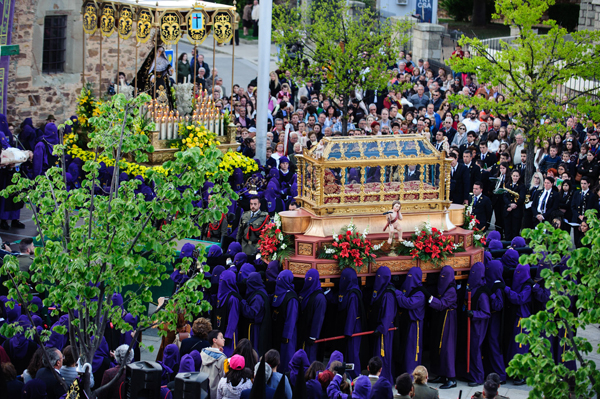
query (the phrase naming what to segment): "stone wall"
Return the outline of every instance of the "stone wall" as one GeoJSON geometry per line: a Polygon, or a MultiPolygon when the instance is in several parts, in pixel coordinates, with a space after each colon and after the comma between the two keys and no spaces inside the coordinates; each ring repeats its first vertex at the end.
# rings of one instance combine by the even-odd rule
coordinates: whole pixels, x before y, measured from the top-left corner
{"type": "Polygon", "coordinates": [[[413,60],[423,59],[426,60],[442,60],[442,36],[444,29],[441,25],[426,23],[418,23],[413,25],[412,36],[412,54],[413,60]]]}
{"type": "Polygon", "coordinates": [[[578,30],[600,30],[600,0],[582,0],[580,6],[579,21],[578,30]]]}
{"type": "MultiPolygon", "coordinates": [[[[120,53],[120,70],[126,73],[129,81],[133,79],[135,72],[135,50],[136,42],[134,36],[126,41],[120,40],[120,52],[117,48],[117,33],[108,38],[102,37],[102,54],[100,54],[100,35],[98,31],[92,37],[86,36],[84,53],[83,35],[81,13],[81,0],[18,0],[15,5],[12,44],[20,44],[20,55],[11,57],[10,63],[7,105],[7,118],[17,126],[24,118],[31,117],[36,126],[44,121],[50,113],[56,116],[58,122],[62,122],[75,113],[77,96],[82,86],[82,66],[85,62],[85,75],[86,81],[93,83],[97,94],[100,75],[102,72],[102,93],[106,93],[109,84],[114,81],[117,74],[117,54],[120,53]],[[42,73],[44,26],[44,18],[49,15],[67,15],[67,23],[66,63],[64,73],[52,74],[42,73]]],[[[152,39],[138,47],[138,68],[144,60],[152,46],[152,39]]]]}

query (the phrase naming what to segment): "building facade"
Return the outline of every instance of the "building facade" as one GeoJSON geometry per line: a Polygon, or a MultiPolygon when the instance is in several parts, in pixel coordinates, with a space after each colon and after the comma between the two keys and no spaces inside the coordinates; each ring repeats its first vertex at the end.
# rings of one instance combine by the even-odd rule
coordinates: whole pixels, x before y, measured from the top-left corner
{"type": "Polygon", "coordinates": [[[578,30],[600,30],[600,0],[582,0],[580,6],[579,21],[578,30]]]}

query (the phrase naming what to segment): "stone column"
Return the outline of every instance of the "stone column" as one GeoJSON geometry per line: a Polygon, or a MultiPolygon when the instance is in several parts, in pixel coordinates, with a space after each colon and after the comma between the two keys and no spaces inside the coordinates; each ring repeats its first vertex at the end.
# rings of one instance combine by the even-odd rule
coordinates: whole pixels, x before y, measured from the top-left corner
{"type": "Polygon", "coordinates": [[[441,60],[442,56],[442,35],[444,28],[440,25],[428,23],[419,23],[414,25],[413,30],[413,47],[412,56],[415,61],[419,59],[430,60],[441,60]]]}

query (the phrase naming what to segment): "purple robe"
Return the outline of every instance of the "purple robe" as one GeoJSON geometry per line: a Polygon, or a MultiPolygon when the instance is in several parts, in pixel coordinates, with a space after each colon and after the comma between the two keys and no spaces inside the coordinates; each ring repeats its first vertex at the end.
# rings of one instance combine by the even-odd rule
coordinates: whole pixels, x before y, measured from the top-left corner
{"type": "Polygon", "coordinates": [[[346,343],[346,348],[344,356],[348,363],[353,363],[356,368],[348,373],[354,378],[361,372],[360,354],[361,337],[351,337],[351,335],[362,332],[362,317],[361,310],[362,297],[356,272],[353,268],[344,268],[340,277],[340,284],[338,298],[338,314],[343,316],[343,335],[347,336],[346,343]]]}
{"type": "Polygon", "coordinates": [[[375,281],[373,295],[371,299],[372,310],[371,311],[372,316],[370,322],[371,327],[377,332],[373,334],[375,341],[373,356],[378,356],[382,358],[383,365],[381,375],[390,382],[393,381],[393,372],[392,368],[393,360],[393,354],[392,349],[394,332],[389,330],[393,325],[394,320],[396,313],[396,298],[391,281],[391,271],[387,266],[378,267],[375,281]]]}
{"type": "Polygon", "coordinates": [[[487,332],[490,315],[491,314],[489,297],[487,293],[483,292],[478,292],[478,290],[483,290],[485,286],[485,267],[482,262],[477,262],[471,268],[467,284],[467,289],[471,291],[473,297],[478,297],[476,301],[472,301],[471,308],[474,316],[471,318],[470,347],[470,366],[469,379],[482,385],[485,379],[485,375],[482,361],[481,348],[487,332]]]}
{"type": "MultiPolygon", "coordinates": [[[[240,313],[240,302],[238,298],[235,294],[239,294],[236,282],[236,276],[232,271],[226,270],[221,275],[219,281],[219,286],[217,298],[218,309],[227,305],[228,318],[226,328],[222,335],[227,339],[226,344],[222,351],[229,357],[232,356],[238,341],[238,324],[240,313]]],[[[220,327],[217,324],[217,329],[220,327]]]]}
{"type": "Polygon", "coordinates": [[[259,294],[253,295],[258,291],[262,291],[266,297],[267,294],[259,273],[253,272],[248,277],[246,283],[246,300],[241,301],[241,310],[243,317],[249,320],[249,339],[257,352],[261,355],[263,354],[259,352],[259,336],[265,314],[265,301],[263,296],[259,294]],[[247,302],[248,298],[251,301],[247,302]]]}
{"type": "Polygon", "coordinates": [[[409,271],[403,284],[400,290],[397,290],[395,294],[398,307],[404,309],[408,310],[407,316],[401,314],[405,312],[399,310],[403,321],[408,322],[408,330],[405,343],[403,342],[405,348],[404,357],[401,362],[402,368],[399,373],[407,372],[411,374],[417,366],[421,364],[423,348],[423,320],[425,316],[426,299],[424,293],[418,290],[422,285],[422,270],[418,267],[413,267],[409,271]]]}
{"type": "Polygon", "coordinates": [[[33,158],[33,176],[36,177],[45,173],[48,169],[55,165],[49,165],[49,155],[48,150],[53,152],[53,145],[59,144],[58,130],[54,123],[47,123],[44,129],[44,133],[41,140],[35,146],[33,158]],[[49,144],[47,149],[45,143],[49,144]]]}
{"type": "Polygon", "coordinates": [[[321,285],[317,269],[310,269],[306,274],[303,288],[299,294],[301,310],[300,328],[304,334],[299,338],[304,341],[300,343],[304,348],[311,362],[316,361],[318,345],[312,342],[320,337],[327,306],[327,301],[321,290],[321,285]],[[309,299],[313,297],[312,301],[309,299]]]}
{"type": "Polygon", "coordinates": [[[439,342],[433,342],[431,348],[431,370],[434,374],[452,379],[456,377],[455,367],[456,355],[457,315],[457,294],[454,273],[454,269],[450,266],[444,266],[441,271],[438,283],[438,297],[433,296],[430,303],[430,307],[437,311],[435,317],[443,320],[441,327],[441,333],[439,342]]]}
{"type": "Polygon", "coordinates": [[[296,379],[299,373],[304,374],[310,365],[306,352],[302,349],[299,349],[293,356],[288,366],[290,381],[292,386],[296,386],[296,379]]]}
{"type": "Polygon", "coordinates": [[[69,319],[69,315],[62,315],[58,321],[54,323],[51,329],[51,334],[49,340],[45,342],[45,347],[48,348],[53,347],[61,351],[65,347],[68,340],[69,319]],[[63,335],[56,332],[53,328],[57,326],[63,326],[67,328],[67,333],[63,335]]]}
{"type": "MultiPolygon", "coordinates": [[[[297,338],[297,324],[299,313],[299,304],[297,298],[292,298],[287,303],[286,314],[286,318],[283,325],[282,340],[280,348],[280,364],[281,370],[278,369],[279,372],[284,373],[288,370],[288,365],[295,351],[297,338]]],[[[293,273],[287,269],[279,273],[276,284],[275,293],[272,300],[272,308],[274,312],[279,312],[279,308],[282,304],[288,292],[294,291],[293,282],[293,273]]],[[[279,344],[274,341],[276,347],[279,344]]]]}
{"type": "Polygon", "coordinates": [[[519,334],[528,332],[522,328],[521,320],[530,316],[531,312],[532,287],[530,283],[530,266],[518,264],[514,272],[512,287],[505,287],[504,290],[508,302],[513,305],[516,312],[513,319],[508,321],[512,327],[512,333],[509,331],[506,332],[513,335],[509,345],[507,356],[505,360],[506,366],[511,361],[516,354],[524,354],[528,352],[528,345],[517,343],[514,338],[519,334]]]}
{"type": "Polygon", "coordinates": [[[486,375],[492,372],[497,373],[502,381],[506,381],[506,373],[502,348],[502,339],[504,300],[504,294],[501,288],[495,284],[496,281],[504,282],[502,275],[503,271],[503,266],[501,261],[497,260],[492,260],[487,264],[485,273],[486,285],[491,291],[490,303],[491,313],[490,319],[482,351],[484,355],[484,367],[486,375]]]}
{"type": "MultiPolygon", "coordinates": [[[[138,318],[133,316],[131,313],[127,313],[123,318],[124,321],[129,324],[132,328],[132,330],[126,331],[127,332],[121,334],[119,345],[129,345],[133,339],[132,335],[131,335],[137,328],[138,318]]],[[[132,346],[134,349],[137,345],[137,343],[132,346]]]]}
{"type": "Polygon", "coordinates": [[[217,301],[218,285],[220,276],[225,269],[224,267],[219,265],[214,268],[212,272],[212,275],[210,280],[211,284],[210,292],[210,296],[211,312],[213,312],[217,307],[217,301]]]}

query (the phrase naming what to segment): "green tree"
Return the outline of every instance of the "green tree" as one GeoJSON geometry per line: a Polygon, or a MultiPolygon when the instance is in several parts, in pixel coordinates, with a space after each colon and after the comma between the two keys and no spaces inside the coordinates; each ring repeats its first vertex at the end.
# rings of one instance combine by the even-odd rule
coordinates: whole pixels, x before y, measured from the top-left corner
{"type": "Polygon", "coordinates": [[[518,28],[518,36],[511,42],[500,41],[501,50],[493,50],[476,38],[462,37],[459,42],[464,48],[470,48],[472,58],[450,58],[449,63],[454,70],[477,74],[478,82],[499,86],[506,98],[504,102],[454,95],[450,100],[463,105],[474,105],[481,109],[490,110],[493,115],[515,116],[518,125],[525,133],[527,148],[527,164],[526,181],[530,181],[534,171],[534,152],[536,140],[546,138],[555,133],[567,133],[564,120],[573,113],[573,109],[592,118],[597,118],[600,113],[598,98],[600,83],[596,80],[600,75],[600,31],[579,31],[567,36],[567,30],[558,26],[554,20],[543,20],[542,16],[555,0],[497,0],[495,18],[504,18],[504,24],[518,28]],[[560,86],[565,86],[568,81],[578,77],[588,81],[588,85],[580,92],[565,90],[563,98],[558,98],[556,91],[560,86]],[[547,35],[538,35],[533,27],[541,23],[549,28],[547,35]]]}
{"type": "Polygon", "coordinates": [[[511,376],[525,377],[528,385],[534,388],[529,394],[529,398],[578,398],[598,396],[600,392],[600,372],[594,362],[586,358],[593,352],[600,353],[600,347],[595,348],[586,338],[577,336],[577,330],[589,328],[600,323],[600,298],[597,294],[600,289],[600,223],[595,215],[596,210],[585,212],[590,229],[582,240],[584,247],[572,250],[570,234],[560,229],[555,229],[547,222],[541,224],[534,230],[527,229],[522,232],[523,237],[531,240],[530,245],[534,250],[534,254],[521,256],[520,263],[525,264],[536,265],[541,261],[553,266],[564,265],[558,270],[543,270],[542,275],[544,286],[550,290],[550,297],[545,310],[537,313],[522,321],[522,326],[529,334],[520,334],[516,337],[517,342],[529,345],[529,353],[522,355],[516,355],[510,362],[506,372],[511,376]],[[549,338],[565,349],[562,359],[553,359],[549,338]],[[577,360],[580,364],[576,371],[569,370],[564,363],[577,360]]]}
{"type": "Polygon", "coordinates": [[[387,87],[391,77],[388,67],[396,63],[396,58],[403,45],[407,42],[410,23],[406,21],[380,20],[370,8],[360,11],[358,16],[352,17],[350,8],[341,0],[324,0],[318,2],[318,6],[298,8],[285,4],[276,7],[273,14],[274,34],[274,41],[282,47],[279,65],[280,70],[290,70],[293,77],[299,85],[307,81],[321,81],[321,91],[337,101],[344,114],[342,132],[345,136],[347,130],[348,104],[351,92],[358,90],[381,90],[387,87]]]}
{"type": "MultiPolygon", "coordinates": [[[[99,107],[100,116],[91,118],[90,123],[95,127],[89,146],[96,154],[82,166],[85,173],[81,188],[66,190],[65,145],[56,145],[54,152],[63,158],[62,168],[54,168],[33,180],[16,177],[13,185],[1,193],[6,196],[16,192],[32,211],[42,246],[35,249],[35,258],[29,273],[19,271],[17,260],[12,256],[5,256],[1,271],[5,277],[10,297],[23,304],[30,302],[34,292],[40,293],[45,307],[53,305],[69,315],[69,328],[55,327],[56,332],[69,335],[76,356],[82,364],[91,363],[109,321],[122,332],[133,329],[123,319],[119,308],[112,309],[112,293],[123,293],[128,312],[139,319],[134,342],[142,331],[163,322],[175,324],[178,313],[186,312],[188,319],[210,307],[204,299],[198,287],[209,287],[210,283],[203,279],[203,269],[187,259],[182,263],[182,271],[193,273],[193,277],[152,314],[148,315],[146,305],[153,300],[151,289],[159,286],[169,277],[166,264],[174,262],[176,240],[199,235],[201,225],[219,219],[230,203],[229,198],[238,198],[227,182],[229,174],[220,170],[221,152],[215,147],[205,148],[202,156],[198,147],[176,154],[174,160],[165,163],[162,167],[146,171],[145,182],[154,187],[156,198],[146,202],[143,194],[134,192],[140,184],[139,180],[119,181],[120,170],[119,165],[124,153],[135,154],[139,161],[147,160],[146,152],[154,151],[146,134],[136,134],[133,127],[141,122],[149,96],[141,95],[129,103],[121,93],[99,107]],[[116,162],[108,195],[93,195],[99,184],[100,160],[109,158],[116,162]],[[193,202],[201,199],[201,189],[206,181],[215,183],[210,209],[194,207],[193,202]]],[[[84,388],[90,398],[98,397],[105,387],[90,391],[88,369],[84,379],[84,388]]],[[[39,343],[48,339],[48,331],[40,337],[34,328],[24,333],[39,343]]],[[[4,325],[1,332],[10,336],[24,329],[15,325],[4,325]]],[[[30,308],[23,306],[31,322],[30,308]]]]}

